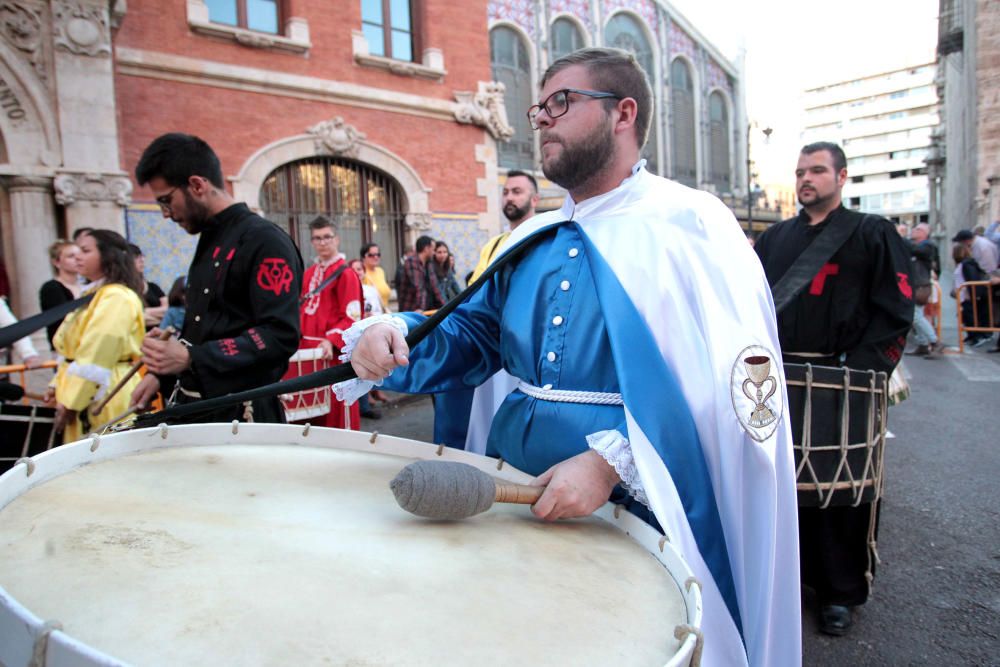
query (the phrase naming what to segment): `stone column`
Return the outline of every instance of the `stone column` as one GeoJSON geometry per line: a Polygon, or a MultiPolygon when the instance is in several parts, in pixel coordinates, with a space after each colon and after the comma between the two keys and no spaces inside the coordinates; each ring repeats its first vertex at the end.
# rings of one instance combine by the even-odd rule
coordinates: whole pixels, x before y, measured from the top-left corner
{"type": "Polygon", "coordinates": [[[49,267],[48,248],[56,239],[56,216],[52,192],[52,179],[43,177],[14,176],[5,178],[4,183],[7,189],[11,213],[10,228],[13,247],[9,254],[14,260],[14,266],[8,267],[8,273],[12,280],[12,306],[16,314],[22,318],[39,312],[38,295],[40,286],[52,277],[49,267]]]}
{"type": "Polygon", "coordinates": [[[123,210],[129,203],[132,190],[132,183],[125,172],[105,173],[94,173],[60,170],[54,179],[55,201],[65,207],[65,214],[67,234],[71,235],[75,230],[84,227],[109,229],[125,235],[123,210]]]}

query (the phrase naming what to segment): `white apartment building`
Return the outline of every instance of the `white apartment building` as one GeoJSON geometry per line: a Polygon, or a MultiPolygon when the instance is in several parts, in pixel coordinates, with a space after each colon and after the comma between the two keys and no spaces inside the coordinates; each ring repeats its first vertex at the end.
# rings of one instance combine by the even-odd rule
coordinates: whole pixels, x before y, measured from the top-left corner
{"type": "Polygon", "coordinates": [[[929,220],[929,186],[925,159],[929,156],[932,130],[938,123],[938,100],[935,88],[935,63],[926,63],[912,67],[884,72],[809,89],[804,94],[804,129],[801,133],[803,144],[819,141],[834,141],[842,146],[848,159],[848,179],[843,195],[846,206],[912,225],[929,220]]]}

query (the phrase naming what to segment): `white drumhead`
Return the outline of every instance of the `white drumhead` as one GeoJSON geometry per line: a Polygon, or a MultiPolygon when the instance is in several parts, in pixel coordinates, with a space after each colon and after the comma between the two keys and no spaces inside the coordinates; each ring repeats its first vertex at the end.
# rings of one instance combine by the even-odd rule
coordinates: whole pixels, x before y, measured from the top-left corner
{"type": "MultiPolygon", "coordinates": [[[[234,665],[362,665],[503,663],[663,665],[679,658],[681,647],[673,627],[700,621],[700,602],[680,588],[687,573],[675,571],[609,521],[598,518],[546,524],[534,518],[526,506],[495,505],[488,513],[457,523],[430,522],[407,514],[396,505],[387,483],[409,459],[435,457],[436,447],[384,437],[371,446],[365,435],[315,428],[303,439],[301,427],[241,425],[235,437],[228,426],[172,427],[164,441],[155,430],[105,437],[92,455],[89,441],[71,446],[72,473],[59,475],[54,461],[41,457],[31,479],[20,465],[0,480],[0,586],[38,619],[58,620],[67,636],[103,654],[137,665],[221,664],[234,665]],[[52,478],[9,499],[12,475],[21,486],[33,478],[52,478]]],[[[14,667],[17,654],[0,650],[0,662],[14,667]]],[[[471,455],[445,450],[446,458],[469,460],[471,455]]],[[[472,457],[480,468],[496,467],[490,459],[472,457]]],[[[504,477],[524,478],[507,467],[504,477]]],[[[65,447],[43,456],[57,457],[65,447]]]]}

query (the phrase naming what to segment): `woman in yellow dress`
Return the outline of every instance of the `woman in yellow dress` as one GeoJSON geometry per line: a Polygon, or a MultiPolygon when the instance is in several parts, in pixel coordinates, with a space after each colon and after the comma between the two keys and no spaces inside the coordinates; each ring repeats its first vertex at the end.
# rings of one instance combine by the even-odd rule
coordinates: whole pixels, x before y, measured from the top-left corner
{"type": "Polygon", "coordinates": [[[391,312],[389,308],[389,302],[391,294],[391,290],[386,278],[384,270],[379,264],[381,255],[378,244],[370,243],[363,246],[361,256],[364,266],[363,284],[374,286],[377,291],[385,313],[391,312]]]}
{"type": "Polygon", "coordinates": [[[126,240],[119,234],[106,230],[91,230],[81,235],[77,242],[80,249],[80,273],[91,283],[86,292],[95,294],[87,307],[73,312],[66,317],[53,338],[53,345],[61,357],[57,373],[49,390],[56,402],[56,430],[63,432],[64,442],[71,442],[102,426],[128,409],[131,393],[140,380],[137,374],[96,414],[90,414],[89,406],[98,402],[126,375],[133,361],[140,357],[140,348],[145,332],[142,303],[136,291],[142,287],[142,280],[137,271],[126,240]]]}

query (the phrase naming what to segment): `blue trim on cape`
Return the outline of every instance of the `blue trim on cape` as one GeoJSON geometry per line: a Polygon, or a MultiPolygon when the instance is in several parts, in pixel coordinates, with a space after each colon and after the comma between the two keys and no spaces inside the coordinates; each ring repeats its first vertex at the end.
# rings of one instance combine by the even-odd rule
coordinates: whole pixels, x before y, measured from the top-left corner
{"type": "Polygon", "coordinates": [[[693,418],[677,380],[663,359],[661,352],[648,327],[613,271],[582,228],[574,222],[585,245],[610,341],[619,382],[625,404],[663,461],[671,476],[701,555],[711,573],[744,643],[743,629],[726,542],[709,472],[693,418]]]}

